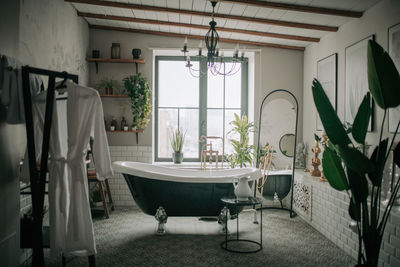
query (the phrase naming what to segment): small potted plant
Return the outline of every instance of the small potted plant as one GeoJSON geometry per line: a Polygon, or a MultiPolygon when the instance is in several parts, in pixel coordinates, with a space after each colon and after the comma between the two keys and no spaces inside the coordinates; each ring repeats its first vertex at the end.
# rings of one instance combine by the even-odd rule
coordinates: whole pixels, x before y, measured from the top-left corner
{"type": "Polygon", "coordinates": [[[98,83],[96,87],[99,91],[101,90],[107,95],[113,95],[116,90],[118,86],[118,82],[116,80],[104,78],[98,83]]]}
{"type": "Polygon", "coordinates": [[[172,134],[170,138],[170,142],[173,150],[174,151],[172,155],[173,161],[175,164],[179,164],[182,163],[183,159],[183,153],[182,151],[186,133],[183,132],[183,130],[178,128],[172,132],[172,134]]]}

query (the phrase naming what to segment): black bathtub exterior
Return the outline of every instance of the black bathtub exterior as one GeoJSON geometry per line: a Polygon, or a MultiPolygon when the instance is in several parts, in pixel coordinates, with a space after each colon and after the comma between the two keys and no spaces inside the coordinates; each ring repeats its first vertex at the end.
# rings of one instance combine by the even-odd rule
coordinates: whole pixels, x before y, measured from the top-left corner
{"type": "Polygon", "coordinates": [[[279,175],[269,175],[265,184],[264,185],[263,193],[263,197],[267,199],[273,199],[274,197],[275,192],[276,192],[279,198],[282,199],[286,197],[289,193],[291,189],[292,184],[292,175],[290,174],[281,174],[279,175]]]}
{"type": "MultiPolygon", "coordinates": [[[[220,199],[225,196],[230,196],[234,195],[234,188],[232,183],[189,183],[168,181],[139,177],[127,174],[123,174],[133,197],[136,203],[143,212],[149,215],[155,215],[158,208],[162,206],[165,210],[168,216],[186,216],[190,217],[205,216],[218,216],[223,208],[223,204],[220,199]]],[[[241,211],[244,207],[229,207],[231,215],[236,214],[241,211]]]]}

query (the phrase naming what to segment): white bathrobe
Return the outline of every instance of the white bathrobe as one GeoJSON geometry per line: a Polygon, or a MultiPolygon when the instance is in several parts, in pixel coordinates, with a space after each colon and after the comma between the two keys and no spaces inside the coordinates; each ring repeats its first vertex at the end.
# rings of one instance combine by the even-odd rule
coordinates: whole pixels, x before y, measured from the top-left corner
{"type": "MultiPolygon", "coordinates": [[[[94,139],[93,148],[93,157],[97,175],[100,180],[112,177],[113,173],[111,165],[108,144],[104,124],[102,103],[97,90],[77,85],[67,80],[65,92],[67,100],[55,101],[51,131],[49,157],[49,204],[50,226],[50,246],[53,253],[59,253],[79,255],[83,256],[96,254],[96,247],[89,203],[87,175],[85,161],[89,139],[91,135],[94,139]]],[[[33,108],[35,124],[35,143],[38,161],[40,159],[44,120],[46,91],[33,98],[33,108]]]]}

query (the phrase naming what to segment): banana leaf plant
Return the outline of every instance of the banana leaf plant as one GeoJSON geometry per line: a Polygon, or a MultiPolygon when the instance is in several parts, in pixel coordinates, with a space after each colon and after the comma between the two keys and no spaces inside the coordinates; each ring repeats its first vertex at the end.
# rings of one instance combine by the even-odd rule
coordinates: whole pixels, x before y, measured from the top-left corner
{"type": "MultiPolygon", "coordinates": [[[[349,214],[352,219],[357,222],[357,226],[359,245],[357,266],[377,266],[382,239],[389,216],[400,186],[400,178],[395,184],[389,201],[386,206],[381,206],[381,194],[383,173],[384,167],[395,140],[399,128],[400,120],[389,146],[389,139],[382,136],[385,119],[389,108],[397,107],[400,103],[400,76],[392,60],[379,44],[370,39],[368,46],[368,75],[369,91],[365,96],[359,107],[350,133],[346,131],[336,113],[318,80],[314,79],[312,87],[313,98],[322,123],[330,141],[323,155],[322,163],[325,175],[332,187],[337,190],[347,192],[349,199],[349,214]],[[383,110],[384,114],[380,129],[379,140],[369,158],[357,149],[353,141],[364,146],[371,114],[371,95],[376,104],[383,110]]],[[[400,167],[400,144],[394,148],[394,163],[400,167]]]]}

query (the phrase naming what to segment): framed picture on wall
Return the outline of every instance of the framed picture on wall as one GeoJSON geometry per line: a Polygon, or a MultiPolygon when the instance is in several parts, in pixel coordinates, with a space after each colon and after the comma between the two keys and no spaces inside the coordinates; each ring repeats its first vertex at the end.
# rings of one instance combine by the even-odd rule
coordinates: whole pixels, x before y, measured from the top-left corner
{"type": "MultiPolygon", "coordinates": [[[[337,53],[336,53],[322,59],[317,62],[317,77],[330,101],[335,110],[337,110],[337,102],[336,98],[337,90],[337,53]]],[[[323,130],[323,126],[318,113],[317,112],[316,119],[316,130],[323,130]]]]}
{"type": "MultiPolygon", "coordinates": [[[[394,63],[398,71],[400,72],[400,23],[398,23],[388,29],[388,52],[394,63]]],[[[390,108],[388,114],[388,122],[389,132],[394,133],[396,129],[398,123],[400,119],[400,108],[399,106],[395,108],[390,108]]]]}
{"type": "MultiPolygon", "coordinates": [[[[345,122],[349,123],[352,125],[362,100],[368,91],[367,57],[368,41],[370,40],[374,40],[374,34],[355,43],[345,48],[345,70],[346,68],[345,77],[345,122]]],[[[373,102],[371,99],[371,110],[372,108],[371,118],[368,130],[373,132],[373,121],[374,115],[373,102]]]]}

